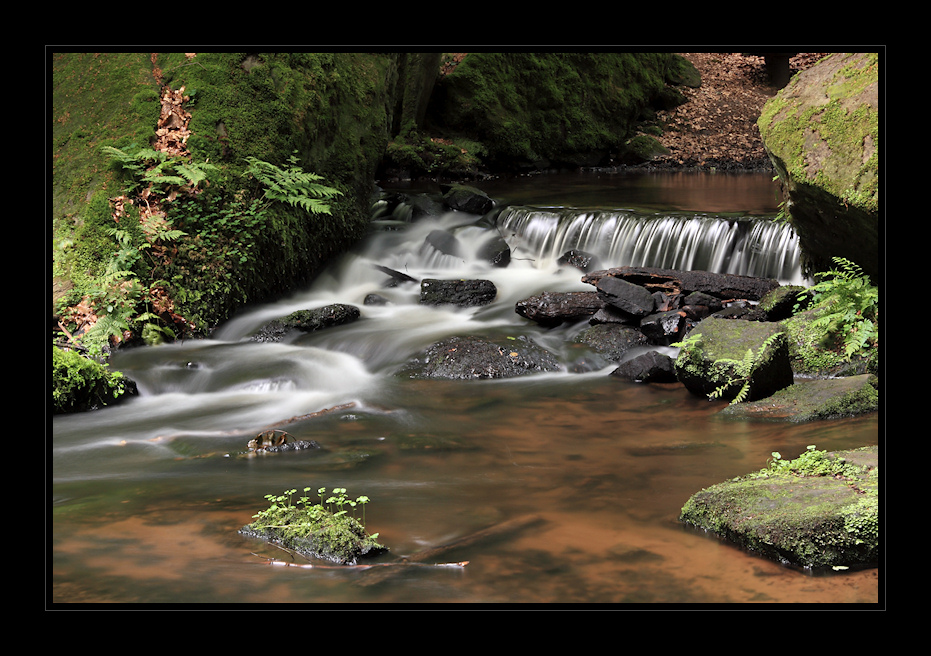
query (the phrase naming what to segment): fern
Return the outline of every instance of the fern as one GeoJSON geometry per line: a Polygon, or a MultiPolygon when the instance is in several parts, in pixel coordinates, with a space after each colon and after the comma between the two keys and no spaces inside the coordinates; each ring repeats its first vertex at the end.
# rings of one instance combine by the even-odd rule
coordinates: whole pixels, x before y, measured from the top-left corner
{"type": "Polygon", "coordinates": [[[110,146],[105,146],[101,149],[126,171],[131,179],[127,193],[134,191],[142,183],[161,185],[165,187],[182,186],[186,184],[196,187],[208,178],[208,172],[217,168],[208,162],[198,163],[178,157],[171,157],[167,153],[149,148],[138,148],[123,150],[110,146]]]}
{"type": "Polygon", "coordinates": [[[810,288],[811,308],[816,310],[817,317],[812,323],[813,327],[823,330],[826,335],[842,340],[845,357],[849,358],[872,343],[878,342],[878,312],[879,296],[878,287],[871,284],[869,279],[856,264],[843,258],[835,257],[834,261],[838,267],[825,273],[826,278],[810,288]]]}
{"type": "Polygon", "coordinates": [[[249,165],[247,172],[265,186],[264,196],[270,200],[284,202],[295,207],[300,207],[310,213],[319,214],[331,214],[331,208],[327,201],[341,195],[340,191],[322,184],[322,177],[313,173],[307,172],[302,169],[296,156],[292,155],[289,159],[290,166],[285,169],[253,157],[246,158],[249,165]]]}

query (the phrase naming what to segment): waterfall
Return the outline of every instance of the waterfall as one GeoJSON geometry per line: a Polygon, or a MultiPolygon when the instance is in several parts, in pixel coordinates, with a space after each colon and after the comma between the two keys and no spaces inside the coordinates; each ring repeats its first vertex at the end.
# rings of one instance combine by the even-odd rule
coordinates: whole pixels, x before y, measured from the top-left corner
{"type": "Polygon", "coordinates": [[[496,227],[516,256],[545,261],[555,260],[569,250],[576,249],[596,255],[603,267],[638,266],[707,271],[774,278],[785,284],[804,284],[799,262],[798,238],[788,224],[767,218],[664,214],[646,215],[624,210],[593,210],[512,206],[502,210],[496,219],[496,227]]]}

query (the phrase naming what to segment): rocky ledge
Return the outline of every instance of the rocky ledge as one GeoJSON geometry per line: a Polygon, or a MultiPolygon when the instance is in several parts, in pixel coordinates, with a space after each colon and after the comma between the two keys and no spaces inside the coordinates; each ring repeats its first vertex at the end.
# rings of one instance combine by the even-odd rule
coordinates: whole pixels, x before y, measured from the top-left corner
{"type": "Polygon", "coordinates": [[[879,529],[878,497],[879,479],[878,448],[874,446],[854,450],[828,453],[812,449],[795,460],[785,462],[774,452],[774,462],[766,469],[709,487],[693,495],[681,510],[680,521],[699,530],[711,532],[752,552],[787,564],[812,570],[861,568],[876,566],[879,553],[879,529]]]}

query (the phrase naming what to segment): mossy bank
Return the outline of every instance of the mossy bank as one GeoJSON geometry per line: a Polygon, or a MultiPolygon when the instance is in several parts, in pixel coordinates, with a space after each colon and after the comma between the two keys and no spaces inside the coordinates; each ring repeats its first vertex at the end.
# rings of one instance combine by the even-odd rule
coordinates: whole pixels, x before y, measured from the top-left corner
{"type": "MultiPolygon", "coordinates": [[[[246,304],[266,301],[295,289],[366,233],[373,184],[380,171],[403,168],[414,174],[469,176],[496,166],[510,169],[559,163],[572,165],[618,155],[654,106],[673,102],[666,80],[675,78],[681,59],[670,53],[546,54],[473,54],[450,75],[441,77],[441,53],[51,53],[50,60],[52,95],[52,139],[53,315],[73,337],[91,327],[96,319],[111,317],[102,335],[109,340],[140,340],[147,325],[146,340],[205,334],[246,304]],[[166,89],[174,92],[188,120],[175,157],[203,176],[178,188],[158,188],[163,202],[156,227],[141,221],[152,197],[127,195],[127,165],[107,156],[106,152],[136,156],[175,126],[166,120],[166,89]],[[339,192],[324,215],[285,203],[259,204],[262,190],[248,171],[251,159],[318,175],[322,183],[339,192]],[[125,194],[132,202],[113,206],[125,194]]],[[[146,162],[148,180],[154,163],[146,162]]]]}

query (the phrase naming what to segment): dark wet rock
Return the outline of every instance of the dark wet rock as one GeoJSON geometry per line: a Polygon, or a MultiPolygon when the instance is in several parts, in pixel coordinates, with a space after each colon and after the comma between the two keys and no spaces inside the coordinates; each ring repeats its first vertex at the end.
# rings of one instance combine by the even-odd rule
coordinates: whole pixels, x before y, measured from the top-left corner
{"type": "Polygon", "coordinates": [[[541,325],[551,327],[566,323],[570,323],[590,318],[604,306],[604,302],[600,298],[596,292],[546,292],[517,302],[515,309],[516,313],[541,325]]]}
{"type": "Polygon", "coordinates": [[[430,232],[425,239],[425,243],[437,251],[445,255],[456,257],[462,257],[463,250],[460,241],[452,234],[444,230],[437,229],[430,232]]]}
{"type": "Polygon", "coordinates": [[[493,266],[502,268],[508,266],[511,260],[511,251],[510,247],[504,239],[500,237],[496,237],[485,244],[479,250],[478,254],[479,259],[491,263],[493,266]]]}
{"type": "Polygon", "coordinates": [[[872,446],[848,451],[820,452],[811,450],[794,460],[708,487],[693,495],[681,509],[680,519],[683,523],[714,534],[746,550],[777,561],[811,569],[875,566],[879,561],[878,487],[879,483],[878,447],[872,446]]]}
{"type": "Polygon", "coordinates": [[[388,299],[378,294],[372,293],[366,295],[362,303],[367,306],[381,306],[386,305],[389,303],[388,299]]]}
{"type": "Polygon", "coordinates": [[[476,188],[465,185],[452,185],[443,195],[443,200],[446,206],[454,210],[466,212],[472,214],[483,215],[490,211],[494,208],[494,201],[484,192],[476,188]]]}
{"type": "Polygon", "coordinates": [[[613,276],[605,276],[598,281],[596,287],[601,298],[605,303],[636,317],[642,317],[651,314],[655,308],[655,300],[651,292],[642,286],[613,276]]]}
{"type": "Polygon", "coordinates": [[[674,359],[656,351],[650,351],[623,362],[613,371],[611,375],[639,382],[650,383],[673,383],[677,381],[674,359]]]}
{"type": "Polygon", "coordinates": [[[317,449],[322,449],[321,445],[317,442],[313,440],[294,440],[296,441],[286,442],[281,444],[265,446],[260,449],[255,450],[270,453],[279,453],[317,449]]]}
{"type": "Polygon", "coordinates": [[[251,339],[260,342],[279,342],[292,332],[312,332],[352,322],[358,319],[361,314],[359,309],[355,306],[343,304],[332,304],[320,308],[296,311],[282,318],[273,320],[264,325],[251,339]]]}
{"type": "Polygon", "coordinates": [[[712,317],[724,319],[740,319],[748,321],[766,321],[767,317],[766,313],[755,306],[739,303],[732,304],[711,313],[712,317]]]}
{"type": "Polygon", "coordinates": [[[542,372],[561,370],[558,359],[551,353],[527,338],[492,340],[485,338],[468,336],[464,337],[452,337],[433,344],[421,354],[410,361],[402,371],[402,375],[424,379],[434,378],[443,379],[480,379],[507,378],[542,372]]]}
{"type": "Polygon", "coordinates": [[[738,299],[759,300],[768,292],[780,286],[779,282],[774,279],[715,273],[704,271],[687,271],[645,267],[632,267],[628,266],[597,271],[584,275],[582,281],[597,287],[604,278],[617,278],[641,286],[651,292],[660,291],[687,295],[697,291],[721,299],[738,299]]]}
{"type": "Polygon", "coordinates": [[[640,321],[636,318],[610,305],[605,305],[595,313],[589,320],[591,324],[604,324],[608,323],[623,324],[638,326],[640,321]]]}
{"type": "Polygon", "coordinates": [[[589,346],[610,361],[619,362],[631,349],[649,345],[649,340],[641,331],[636,328],[619,324],[598,324],[585,329],[576,336],[575,341],[589,346]]]}
{"type": "Polygon", "coordinates": [[[561,265],[566,265],[574,267],[584,272],[588,272],[598,266],[599,262],[596,256],[590,253],[576,249],[572,249],[563,254],[557,262],[561,265]]]}
{"type": "Polygon", "coordinates": [[[684,296],[682,300],[683,306],[690,306],[705,307],[709,311],[705,314],[719,310],[724,306],[721,299],[706,293],[699,291],[694,291],[684,296]]]}
{"type": "Polygon", "coordinates": [[[463,307],[486,305],[493,302],[497,296],[497,289],[493,282],[479,279],[467,280],[453,280],[425,279],[421,283],[420,303],[424,305],[443,305],[448,304],[463,307]]]}
{"type": "Polygon", "coordinates": [[[670,311],[655,313],[643,318],[640,323],[640,330],[655,344],[667,345],[680,340],[684,335],[687,328],[691,325],[687,320],[686,313],[680,310],[670,310],[670,311]]]}

